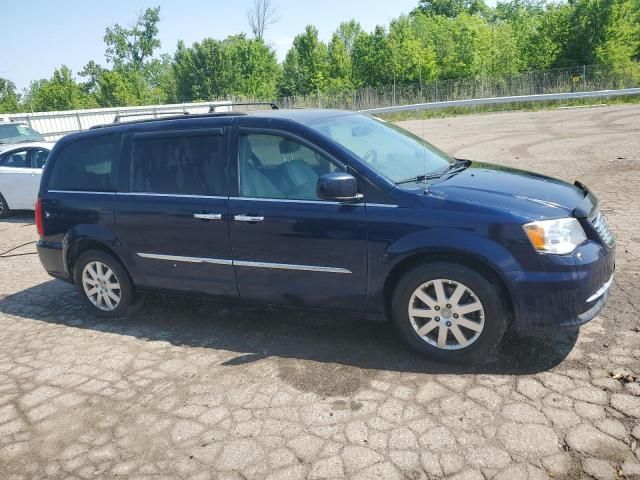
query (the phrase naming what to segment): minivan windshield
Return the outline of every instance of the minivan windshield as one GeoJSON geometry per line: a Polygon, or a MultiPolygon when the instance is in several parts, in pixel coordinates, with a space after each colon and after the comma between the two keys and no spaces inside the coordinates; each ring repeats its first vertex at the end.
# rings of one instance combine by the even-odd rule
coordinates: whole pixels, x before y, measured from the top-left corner
{"type": "Polygon", "coordinates": [[[29,141],[44,141],[44,137],[33,129],[26,125],[18,123],[10,123],[8,124],[0,124],[0,144],[4,144],[19,143],[29,141]]]}
{"type": "Polygon", "coordinates": [[[415,177],[416,181],[433,175],[437,175],[448,170],[455,160],[421,138],[391,123],[371,117],[359,114],[325,118],[311,122],[308,126],[328,137],[350,151],[375,170],[396,184],[404,182],[415,177]]]}

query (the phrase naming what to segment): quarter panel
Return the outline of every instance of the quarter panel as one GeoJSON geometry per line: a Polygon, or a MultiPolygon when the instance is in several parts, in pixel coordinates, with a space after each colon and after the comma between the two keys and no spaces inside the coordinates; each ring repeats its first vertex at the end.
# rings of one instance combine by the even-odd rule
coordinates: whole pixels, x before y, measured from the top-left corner
{"type": "Polygon", "coordinates": [[[0,167],[0,191],[11,209],[33,209],[37,195],[40,179],[39,174],[36,178],[34,169],[28,168],[16,168],[0,167]]]}

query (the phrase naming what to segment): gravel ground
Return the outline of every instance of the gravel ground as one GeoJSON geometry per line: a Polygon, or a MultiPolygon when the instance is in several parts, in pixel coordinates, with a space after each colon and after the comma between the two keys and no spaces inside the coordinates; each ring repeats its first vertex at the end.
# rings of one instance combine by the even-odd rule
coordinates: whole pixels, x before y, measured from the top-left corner
{"type": "MultiPolygon", "coordinates": [[[[404,123],[409,128],[457,156],[516,166],[586,183],[597,193],[618,239],[618,268],[609,307],[579,332],[561,332],[549,338],[513,338],[503,351],[472,366],[454,366],[427,361],[408,351],[389,326],[343,315],[248,307],[176,298],[148,297],[145,308],[127,322],[99,321],[85,314],[71,286],[46,277],[30,245],[11,252],[26,255],[0,258],[0,479],[77,478],[320,479],[337,478],[438,478],[516,480],[521,479],[640,478],[640,385],[631,374],[640,374],[640,292],[640,215],[640,105],[616,107],[482,115],[404,123]]],[[[37,238],[31,216],[26,213],[0,222],[0,252],[37,238]]]]}

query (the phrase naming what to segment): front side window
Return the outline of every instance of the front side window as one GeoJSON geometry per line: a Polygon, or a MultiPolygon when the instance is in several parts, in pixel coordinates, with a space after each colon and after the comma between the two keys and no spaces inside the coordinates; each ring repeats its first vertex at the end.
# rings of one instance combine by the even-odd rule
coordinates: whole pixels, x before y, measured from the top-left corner
{"type": "Polygon", "coordinates": [[[226,156],[224,150],[224,135],[180,135],[140,138],[133,142],[131,192],[182,195],[219,196],[227,194],[226,156]]]}
{"type": "Polygon", "coordinates": [[[4,167],[17,168],[29,168],[28,151],[26,150],[19,150],[21,151],[16,151],[6,154],[0,158],[0,166],[4,167]]]}
{"type": "Polygon", "coordinates": [[[291,199],[300,200],[318,200],[316,193],[317,182],[319,177],[328,173],[332,173],[342,169],[321,154],[290,138],[273,134],[242,134],[239,141],[239,187],[241,196],[251,198],[291,199]]]}
{"type": "Polygon", "coordinates": [[[310,127],[339,144],[354,154],[376,171],[395,183],[400,182],[405,179],[422,175],[436,174],[442,172],[448,168],[454,160],[446,154],[419,137],[391,123],[363,115],[354,114],[321,119],[311,123],[310,127]]]}
{"type": "Polygon", "coordinates": [[[115,179],[114,168],[119,156],[121,135],[116,134],[82,139],[67,146],[57,155],[49,181],[48,188],[52,190],[108,192],[115,191],[115,179]]]}

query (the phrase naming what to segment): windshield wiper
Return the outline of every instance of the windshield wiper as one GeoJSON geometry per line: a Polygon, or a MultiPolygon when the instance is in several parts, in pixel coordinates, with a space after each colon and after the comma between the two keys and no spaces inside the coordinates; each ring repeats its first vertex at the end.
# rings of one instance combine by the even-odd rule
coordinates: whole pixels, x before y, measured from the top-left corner
{"type": "Polygon", "coordinates": [[[455,162],[451,163],[446,169],[438,173],[424,174],[402,180],[396,182],[395,184],[397,185],[409,183],[415,183],[433,179],[437,179],[447,174],[451,174],[456,173],[463,170],[467,168],[469,164],[467,160],[456,159],[455,162]]]}
{"type": "Polygon", "coordinates": [[[440,172],[442,173],[434,174],[425,174],[405,179],[395,182],[396,185],[399,185],[409,183],[414,183],[422,182],[427,180],[440,178],[445,172],[440,172]]]}

